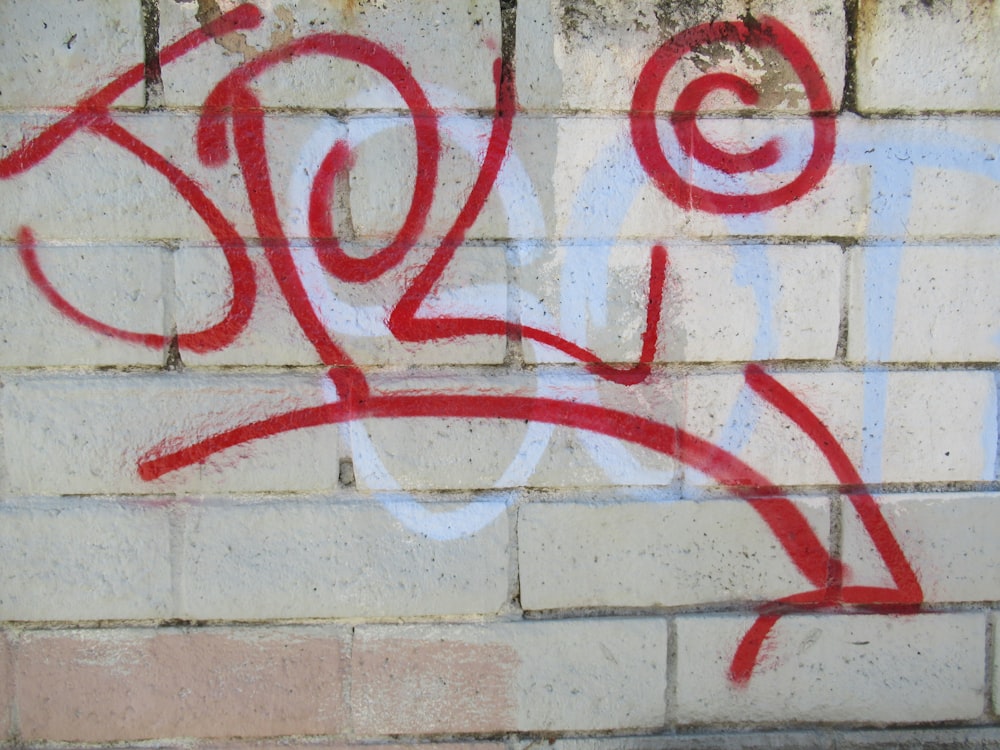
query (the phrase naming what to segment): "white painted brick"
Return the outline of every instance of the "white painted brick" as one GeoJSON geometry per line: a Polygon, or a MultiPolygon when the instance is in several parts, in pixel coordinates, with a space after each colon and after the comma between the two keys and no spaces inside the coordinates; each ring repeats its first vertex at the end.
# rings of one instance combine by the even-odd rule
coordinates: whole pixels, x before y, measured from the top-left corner
{"type": "MultiPolygon", "coordinates": [[[[826,424],[866,481],[905,482],[932,481],[976,481],[993,478],[996,452],[996,400],[994,380],[991,373],[951,371],[925,372],[890,372],[885,380],[886,394],[880,401],[877,389],[872,389],[870,406],[865,406],[865,375],[853,373],[780,373],[775,379],[799,398],[826,424]],[[870,428],[876,430],[867,450],[864,444],[866,409],[870,428]]],[[[820,452],[793,423],[745,388],[741,375],[711,375],[688,378],[686,430],[725,448],[777,484],[839,483],[820,452]]],[[[705,479],[689,471],[690,482],[700,485],[705,479]]]]}
{"type": "MultiPolygon", "coordinates": [[[[215,241],[206,225],[163,176],[126,151],[105,138],[78,130],[35,167],[0,183],[0,236],[14,239],[20,226],[30,227],[41,243],[50,240],[127,242],[163,239],[215,241]]],[[[196,116],[160,114],[117,114],[113,120],[167,158],[198,183],[242,236],[254,236],[253,225],[246,203],[244,185],[236,168],[210,169],[199,164],[194,143],[196,116]]],[[[5,142],[12,146],[53,121],[50,117],[2,117],[5,142]]]]}
{"type": "MultiPolygon", "coordinates": [[[[526,609],[615,606],[678,606],[719,602],[775,599],[812,588],[808,580],[797,570],[758,514],[744,501],[719,499],[700,502],[541,502],[524,504],[518,514],[519,565],[521,605],[526,609]]],[[[817,499],[796,501],[826,548],[829,524],[827,502],[817,499]]]]}
{"type": "MultiPolygon", "coordinates": [[[[753,393],[745,383],[744,375],[707,375],[687,379],[685,430],[725,449],[773,482],[781,484],[818,484],[837,483],[837,479],[819,450],[792,422],[753,393]]],[[[775,376],[778,381],[809,406],[829,428],[856,465],[860,458],[862,404],[860,380],[850,373],[783,373],[775,376]]],[[[707,481],[699,472],[688,470],[684,478],[695,487],[707,481]]]]}
{"type": "MultiPolygon", "coordinates": [[[[119,73],[143,62],[143,34],[139,4],[121,0],[92,4],[75,4],[71,6],[57,0],[7,0],[0,8],[0,27],[7,29],[0,69],[0,109],[70,106],[92,90],[107,83],[119,73]]],[[[141,81],[113,103],[117,106],[133,107],[143,105],[144,92],[141,81]]]]}
{"type": "MultiPolygon", "coordinates": [[[[360,489],[466,490],[526,485],[546,444],[547,428],[518,420],[487,418],[414,418],[410,419],[367,419],[352,423],[349,429],[356,478],[360,489]]],[[[380,374],[371,378],[373,391],[386,394],[405,392],[447,400],[448,394],[533,396],[539,392],[540,382],[530,377],[442,369],[435,371],[380,374]]]]}
{"type": "MultiPolygon", "coordinates": [[[[37,247],[38,262],[53,287],[81,313],[105,325],[136,333],[146,333],[163,336],[169,333],[164,308],[164,251],[157,247],[124,246],[54,247],[37,247]]],[[[32,281],[15,247],[1,247],[0,256],[0,366],[163,364],[165,346],[151,347],[121,340],[95,331],[72,320],[54,307],[32,281]]]]}
{"type": "Polygon", "coordinates": [[[288,498],[235,504],[232,499],[191,501],[185,512],[185,529],[182,547],[184,617],[245,620],[320,617],[381,617],[491,613],[500,610],[507,602],[509,582],[509,523],[504,503],[470,497],[466,503],[445,502],[433,497],[366,498],[341,503],[319,498],[298,499],[288,498]]]}
{"type": "Polygon", "coordinates": [[[172,609],[171,567],[167,508],[162,506],[96,497],[69,497],[56,500],[20,499],[0,503],[0,559],[4,559],[3,586],[0,595],[0,620],[80,620],[156,618],[166,616],[172,609]]]}
{"type": "MultiPolygon", "coordinates": [[[[327,330],[356,363],[399,367],[421,364],[500,364],[506,353],[507,343],[504,335],[431,338],[426,341],[399,341],[390,330],[386,322],[416,275],[427,263],[434,251],[430,246],[411,249],[398,266],[369,282],[358,283],[339,280],[327,273],[318,263],[316,254],[309,248],[295,248],[300,276],[314,310],[319,312],[327,330]]],[[[508,296],[504,249],[500,247],[464,246],[457,250],[417,313],[417,319],[456,317],[502,321],[508,319],[508,296]]],[[[264,269],[260,275],[271,286],[271,271],[264,269]]],[[[265,303],[269,309],[278,301],[271,300],[265,303]]],[[[261,295],[275,293],[262,287],[261,295]]],[[[271,332],[264,330],[259,335],[271,337],[271,332]]]]}
{"type": "MultiPolygon", "coordinates": [[[[255,247],[247,251],[253,266],[256,289],[251,316],[245,328],[233,342],[219,349],[206,352],[194,352],[181,347],[181,356],[185,365],[319,365],[321,360],[295,320],[261,248],[255,247]]],[[[233,281],[224,255],[218,247],[185,245],[174,251],[175,317],[177,331],[181,334],[206,330],[222,321],[229,312],[233,294],[233,281]]]]}
{"type": "MultiPolygon", "coordinates": [[[[840,317],[841,250],[834,246],[753,246],[675,245],[668,242],[669,266],[661,313],[656,361],[737,361],[755,359],[820,359],[832,357],[836,351],[840,317]]],[[[649,291],[650,246],[599,246],[582,245],[531,254],[518,272],[522,322],[538,329],[553,331],[590,350],[607,362],[636,362],[641,351],[649,291]]],[[[527,361],[563,361],[565,356],[550,348],[534,344],[525,348],[527,361]]]]}
{"type": "Polygon", "coordinates": [[[42,375],[34,377],[12,377],[3,382],[2,411],[5,428],[8,491],[21,494],[170,493],[177,491],[216,492],[316,491],[336,485],[338,442],[336,427],[328,426],[293,431],[237,446],[212,456],[204,464],[183,468],[150,482],[141,480],[138,470],[138,461],[155,449],[184,447],[223,431],[284,412],[325,403],[322,374],[259,376],[185,375],[168,373],[140,375],[42,375]]]}
{"type": "Polygon", "coordinates": [[[353,701],[356,729],[360,734],[443,733],[478,731],[538,731],[593,730],[633,727],[658,728],[665,720],[667,627],[662,619],[638,618],[629,620],[601,619],[540,622],[422,626],[358,626],[353,649],[353,701]]]}
{"type": "Polygon", "coordinates": [[[882,469],[885,482],[989,480],[994,479],[997,450],[997,394],[993,372],[899,372],[890,376],[886,412],[882,469]]]}
{"type": "Polygon", "coordinates": [[[848,356],[853,360],[921,362],[979,362],[1000,360],[1000,332],[996,323],[1000,316],[1000,305],[991,293],[992,281],[1000,271],[1000,254],[992,247],[937,246],[869,247],[852,249],[848,356]],[[888,352],[882,339],[868,340],[866,318],[880,319],[894,301],[890,330],[882,329],[882,336],[890,335],[888,352]],[[878,298],[868,301],[866,289],[874,290],[878,298]],[[885,270],[896,266],[898,275],[895,279],[885,270]]]}
{"type": "MultiPolygon", "coordinates": [[[[533,430],[533,439],[522,444],[522,462],[526,457],[536,462],[527,482],[530,486],[545,488],[563,488],[643,486],[657,487],[676,495],[679,490],[680,473],[676,462],[669,453],[631,444],[600,433],[539,423],[533,430]]],[[[627,386],[614,384],[580,372],[575,368],[571,369],[537,369],[537,395],[570,404],[595,404],[671,425],[680,424],[683,413],[684,382],[666,370],[654,369],[642,384],[627,386]]],[[[614,426],[616,418],[612,415],[610,424],[614,426]]]]}
{"type": "Polygon", "coordinates": [[[779,621],[770,635],[760,663],[745,686],[736,686],[728,679],[728,671],[735,648],[753,621],[747,617],[682,617],[677,620],[677,672],[676,719],[684,724],[727,722],[750,724],[833,722],[919,723],[978,719],[984,706],[984,650],[986,623],[983,612],[904,616],[870,615],[787,616],[779,621]]]}
{"type": "MultiPolygon", "coordinates": [[[[831,3],[776,0],[747,4],[729,0],[692,6],[652,8],[640,6],[618,7],[552,0],[518,8],[518,70],[521,80],[521,100],[528,109],[628,110],[638,75],[653,52],[672,36],[688,28],[715,20],[735,20],[749,12],[755,17],[772,16],[790,28],[810,50],[827,82],[836,108],[839,104],[844,76],[845,21],[842,8],[831,3]]],[[[765,55],[714,50],[699,60],[701,73],[719,69],[745,74],[775,100],[774,105],[794,106],[800,88],[790,72],[780,69],[777,55],[773,61],[765,55]]],[[[699,68],[683,62],[677,65],[677,83],[669,82],[660,100],[663,107],[670,107],[685,82],[697,75],[699,68]]]]}
{"type": "Polygon", "coordinates": [[[994,52],[1000,39],[1000,18],[991,5],[965,0],[943,4],[925,4],[917,1],[889,4],[866,0],[860,4],[856,64],[858,106],[865,111],[978,110],[997,110],[996,92],[1000,84],[1000,64],[994,52]]]}
{"type": "MultiPolygon", "coordinates": [[[[166,101],[169,106],[200,106],[215,83],[246,61],[293,39],[321,33],[348,34],[370,39],[389,49],[409,68],[436,108],[488,108],[496,102],[492,63],[499,55],[501,35],[498,4],[490,2],[451,0],[443,3],[406,5],[376,3],[343,6],[316,0],[291,0],[287,2],[257,2],[265,18],[257,29],[230,35],[208,44],[162,69],[166,101]]],[[[256,87],[267,106],[319,108],[398,108],[403,102],[389,81],[365,66],[323,56],[309,56],[262,75],[256,87]]],[[[167,43],[198,27],[195,5],[164,3],[161,9],[161,43],[167,43]]],[[[225,12],[237,3],[225,0],[218,7],[225,12]]]]}
{"type": "MultiPolygon", "coordinates": [[[[883,515],[915,572],[923,590],[923,599],[930,602],[963,602],[994,601],[1000,598],[1000,553],[995,542],[1000,532],[1000,505],[993,494],[947,493],[949,494],[883,495],[877,498],[883,515]]],[[[843,559],[849,569],[848,584],[892,587],[892,580],[853,508],[845,499],[843,506],[843,559]]]]}

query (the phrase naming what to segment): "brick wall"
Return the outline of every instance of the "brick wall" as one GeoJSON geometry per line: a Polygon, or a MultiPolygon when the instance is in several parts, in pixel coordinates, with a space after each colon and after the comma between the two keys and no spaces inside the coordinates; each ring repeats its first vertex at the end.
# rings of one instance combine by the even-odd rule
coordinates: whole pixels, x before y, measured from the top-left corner
{"type": "Polygon", "coordinates": [[[592,0],[458,0],[400,3],[359,0],[84,0],[7,0],[0,8],[0,736],[12,743],[189,742],[209,746],[446,744],[515,750],[540,742],[565,748],[1000,744],[998,405],[1000,234],[1000,6],[976,0],[597,3],[592,0]]]}

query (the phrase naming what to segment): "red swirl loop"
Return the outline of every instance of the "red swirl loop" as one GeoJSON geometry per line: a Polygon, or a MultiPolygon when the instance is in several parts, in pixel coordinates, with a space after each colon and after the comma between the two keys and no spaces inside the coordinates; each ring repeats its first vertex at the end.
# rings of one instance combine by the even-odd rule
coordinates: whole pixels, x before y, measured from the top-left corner
{"type": "MultiPolygon", "coordinates": [[[[765,211],[797,200],[818,184],[826,174],[832,161],[836,136],[831,95],[817,64],[804,44],[785,26],[773,18],[763,17],[752,27],[740,21],[709,23],[688,29],[673,37],[656,50],[641,72],[634,92],[630,120],[633,143],[641,164],[663,193],[678,205],[720,214],[747,214],[765,211]],[[728,43],[775,50],[786,59],[804,86],[809,105],[813,128],[812,152],[801,171],[790,181],[766,193],[731,194],[712,191],[687,182],[668,161],[659,139],[655,115],[657,98],[666,76],[681,58],[693,50],[714,43],[728,43]]],[[[774,138],[755,150],[742,153],[729,153],[710,143],[697,126],[696,113],[708,95],[720,88],[738,96],[745,105],[757,104],[758,93],[749,83],[729,73],[713,73],[692,81],[679,95],[671,121],[681,147],[688,155],[709,167],[728,174],[758,171],[774,165],[781,156],[780,145],[774,138]]]]}

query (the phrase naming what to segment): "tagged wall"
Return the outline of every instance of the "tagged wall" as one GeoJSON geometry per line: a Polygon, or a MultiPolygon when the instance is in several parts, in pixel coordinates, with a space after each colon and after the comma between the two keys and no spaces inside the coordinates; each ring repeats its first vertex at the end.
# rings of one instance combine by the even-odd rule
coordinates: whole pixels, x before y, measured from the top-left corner
{"type": "Polygon", "coordinates": [[[586,1],[425,3],[144,1],[89,4],[9,0],[0,9],[9,37],[0,49],[0,406],[3,469],[0,509],[0,732],[14,742],[75,742],[312,736],[348,743],[465,741],[514,747],[592,737],[600,745],[715,742],[737,729],[745,741],[809,745],[872,741],[857,729],[885,726],[878,742],[997,742],[996,600],[1000,600],[997,395],[1000,148],[999,14],[991,2],[604,4],[586,1]]]}

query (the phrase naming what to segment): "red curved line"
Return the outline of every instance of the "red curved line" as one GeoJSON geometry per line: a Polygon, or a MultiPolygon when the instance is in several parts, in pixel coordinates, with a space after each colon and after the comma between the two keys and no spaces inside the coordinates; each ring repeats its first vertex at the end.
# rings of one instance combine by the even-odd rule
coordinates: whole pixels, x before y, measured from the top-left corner
{"type": "Polygon", "coordinates": [[[19,229],[17,238],[20,258],[31,280],[53,308],[75,322],[104,335],[151,347],[161,347],[165,340],[164,336],[157,334],[147,334],[129,331],[108,325],[85,314],[63,297],[51,282],[42,269],[38,259],[34,234],[29,228],[23,226],[19,229]]]}
{"type": "Polygon", "coordinates": [[[249,82],[270,68],[296,57],[322,55],[346,59],[369,67],[391,82],[409,109],[415,130],[417,165],[413,197],[402,225],[388,245],[363,258],[346,255],[336,242],[323,241],[319,259],[325,269],[336,277],[349,282],[371,281],[397,265],[415,244],[424,227],[433,198],[440,155],[440,141],[436,114],[419,84],[405,65],[386,48],[368,39],[344,34],[315,34],[294,40],[283,46],[270,51],[236,69],[217,84],[206,100],[196,134],[197,151],[203,163],[214,166],[222,164],[228,157],[226,130],[227,118],[246,106],[249,82]],[[244,105],[236,105],[241,97],[244,105]]]}
{"type": "MultiPolygon", "coordinates": [[[[822,452],[840,482],[850,485],[863,485],[861,476],[840,444],[815,413],[792,393],[757,365],[749,365],[745,371],[746,381],[755,392],[794,422],[822,452]]],[[[874,498],[866,491],[850,493],[849,498],[900,592],[916,603],[923,599],[922,589],[914,572],[874,498]]]]}
{"type": "MultiPolygon", "coordinates": [[[[131,67],[97,91],[81,99],[66,116],[42,130],[40,134],[0,160],[0,179],[5,179],[21,173],[33,167],[49,156],[58,146],[80,129],[84,129],[126,91],[144,80],[146,66],[142,63],[131,67]]],[[[264,17],[253,4],[244,4],[237,7],[204,26],[189,33],[162,49],[160,53],[161,66],[171,62],[184,55],[218,35],[256,27],[264,17]]]]}
{"type": "MultiPolygon", "coordinates": [[[[804,605],[808,609],[851,604],[883,607],[912,608],[922,603],[923,593],[918,579],[874,498],[866,491],[850,493],[850,499],[876,549],[891,575],[896,588],[864,586],[843,586],[842,563],[831,559],[831,578],[823,589],[781,599],[768,605],[740,641],[730,666],[730,678],[737,684],[745,684],[751,676],[764,643],[781,615],[776,610],[789,604],[804,605]]],[[[746,380],[751,389],[795,423],[820,450],[841,483],[855,486],[863,484],[859,473],[842,447],[827,427],[809,407],[757,365],[748,365],[745,371],[746,380]]]]}
{"type": "Polygon", "coordinates": [[[204,222],[223,251],[233,283],[229,309],[223,319],[211,327],[195,332],[183,332],[178,335],[178,345],[182,348],[199,353],[221,349],[234,341],[247,325],[254,306],[257,290],[254,270],[243,239],[230,222],[196,182],[157,151],[108,118],[101,118],[93,123],[91,129],[132,153],[145,164],[163,175],[204,222]]]}
{"type": "Polygon", "coordinates": [[[630,127],[635,151],[644,169],[664,195],[682,207],[695,208],[714,213],[746,214],[770,210],[798,199],[818,184],[826,174],[832,162],[837,127],[832,114],[832,99],[821,72],[805,45],[784,25],[771,17],[761,17],[759,25],[751,29],[740,21],[703,24],[680,33],[661,46],[649,59],[641,72],[634,92],[630,118],[630,127]],[[720,41],[774,48],[787,59],[804,85],[809,102],[814,134],[812,152],[801,172],[787,184],[768,192],[742,195],[717,193],[686,182],[669,163],[659,141],[655,117],[657,97],[666,75],[679,59],[691,49],[720,41]]]}
{"type": "Polygon", "coordinates": [[[342,398],[362,397],[368,394],[368,383],[363,373],[350,357],[330,335],[310,303],[296,268],[288,241],[284,234],[278,214],[264,142],[264,114],[257,97],[246,87],[234,91],[234,140],[238,160],[245,182],[252,213],[260,236],[264,238],[265,254],[288,304],[301,329],[313,345],[323,363],[332,366],[328,375],[342,398]]]}
{"type": "Polygon", "coordinates": [[[735,174],[762,170],[774,165],[780,159],[781,153],[776,139],[770,139],[762,146],[747,152],[733,153],[725,151],[708,141],[697,124],[696,116],[706,97],[718,89],[727,90],[737,95],[745,105],[755,105],[759,98],[757,91],[746,81],[730,73],[713,73],[694,80],[679,94],[676,103],[676,111],[670,116],[680,146],[689,156],[710,167],[728,174],[735,174]]]}
{"type": "Polygon", "coordinates": [[[183,467],[202,462],[214,453],[247,442],[302,428],[368,418],[480,418],[537,421],[590,431],[640,445],[675,459],[704,473],[748,501],[771,529],[795,565],[814,586],[822,586],[826,579],[829,562],[829,555],[800,510],[763,476],[725,450],[673,426],[602,406],[536,397],[481,395],[428,395],[395,394],[377,395],[284,413],[220,433],[183,448],[159,455],[152,451],[138,463],[139,475],[147,481],[183,467]]]}

